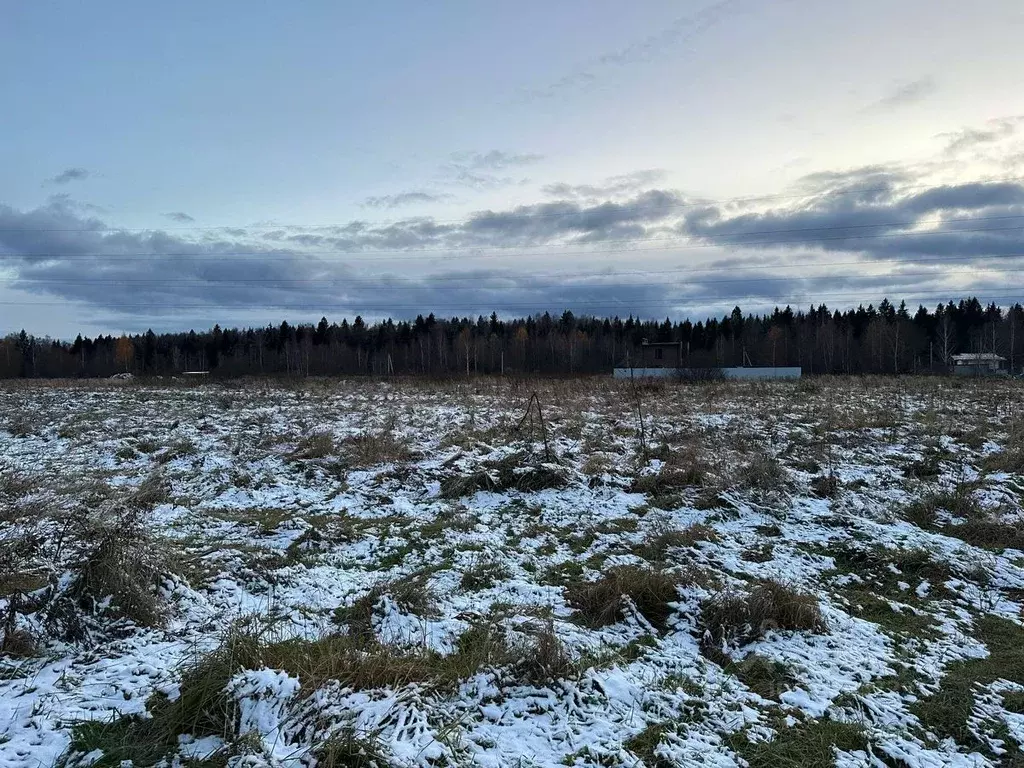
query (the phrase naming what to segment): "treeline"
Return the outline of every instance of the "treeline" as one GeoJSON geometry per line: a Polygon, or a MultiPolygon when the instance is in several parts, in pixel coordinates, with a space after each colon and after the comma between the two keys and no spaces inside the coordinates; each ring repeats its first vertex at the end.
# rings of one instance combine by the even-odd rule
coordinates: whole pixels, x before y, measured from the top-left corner
{"type": "Polygon", "coordinates": [[[1019,303],[1006,309],[971,298],[911,313],[903,302],[898,307],[889,301],[845,311],[833,311],[823,304],[804,311],[786,307],[765,315],[745,315],[738,306],[728,315],[694,323],[580,316],[567,311],[560,316],[545,314],[502,321],[498,316],[448,319],[418,316],[413,322],[386,320],[367,325],[360,317],[331,324],[325,317],[317,325],[283,323],[265,328],[225,329],[114,337],[76,338],[73,343],[34,337],[23,331],[0,340],[0,377],[96,377],[128,372],[138,375],[172,375],[189,371],[205,371],[218,376],[265,375],[433,375],[512,373],[550,375],[608,373],[614,366],[638,362],[641,341],[682,341],[689,366],[799,365],[808,373],[896,373],[944,371],[955,352],[995,352],[1006,357],[1012,370],[1020,368],[1023,310],[1019,303]]]}

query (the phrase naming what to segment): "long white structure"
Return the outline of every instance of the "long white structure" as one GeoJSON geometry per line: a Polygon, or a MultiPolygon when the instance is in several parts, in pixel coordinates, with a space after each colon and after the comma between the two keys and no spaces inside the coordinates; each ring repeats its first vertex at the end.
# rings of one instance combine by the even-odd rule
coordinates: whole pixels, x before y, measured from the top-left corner
{"type": "Polygon", "coordinates": [[[725,367],[727,368],[707,369],[645,368],[614,368],[613,377],[617,379],[640,378],[681,378],[698,380],[704,378],[713,378],[720,373],[723,379],[799,379],[802,375],[802,367],[725,367]]]}

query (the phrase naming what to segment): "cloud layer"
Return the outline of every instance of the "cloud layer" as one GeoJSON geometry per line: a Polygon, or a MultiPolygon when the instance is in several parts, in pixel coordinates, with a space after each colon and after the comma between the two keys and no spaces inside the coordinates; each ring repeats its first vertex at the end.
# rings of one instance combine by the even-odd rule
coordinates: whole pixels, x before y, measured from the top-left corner
{"type": "MultiPolygon", "coordinates": [[[[447,315],[557,311],[663,317],[792,303],[854,304],[890,295],[932,303],[970,293],[999,297],[1022,295],[1017,265],[1024,256],[1024,183],[1016,179],[933,181],[931,166],[881,165],[811,173],[774,197],[713,202],[666,187],[661,170],[639,171],[588,184],[554,183],[542,187],[543,200],[505,209],[477,211],[456,222],[414,215],[391,221],[354,220],[334,226],[130,231],[110,226],[96,209],[60,194],[33,211],[0,205],[0,261],[7,286],[59,307],[77,301],[93,312],[135,326],[174,327],[183,316],[228,324],[259,310],[271,318],[327,314],[407,317],[429,312],[447,315]]],[[[499,173],[537,161],[532,155],[462,153],[451,161],[477,173],[499,173]]],[[[995,121],[983,130],[1014,134],[1022,123],[995,121]]],[[[398,194],[378,201],[387,210],[402,203],[398,194]]],[[[164,214],[176,222],[192,222],[189,213],[164,214]]]]}

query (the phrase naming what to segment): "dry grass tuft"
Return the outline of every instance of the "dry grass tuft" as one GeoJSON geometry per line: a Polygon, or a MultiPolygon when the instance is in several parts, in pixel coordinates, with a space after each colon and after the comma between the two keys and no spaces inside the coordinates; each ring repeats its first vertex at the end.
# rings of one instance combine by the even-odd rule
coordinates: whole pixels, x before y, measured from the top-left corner
{"type": "Polygon", "coordinates": [[[810,486],[811,491],[817,496],[823,498],[834,498],[839,495],[842,485],[839,479],[835,474],[830,473],[817,476],[811,481],[810,486]]]}
{"type": "Polygon", "coordinates": [[[322,745],[311,751],[318,768],[387,768],[391,763],[380,741],[371,735],[360,735],[350,726],[334,732],[322,745]]]}
{"type": "Polygon", "coordinates": [[[375,433],[366,433],[352,436],[345,439],[342,445],[342,452],[352,467],[363,468],[385,464],[405,462],[411,459],[413,455],[406,441],[395,436],[391,431],[383,430],[375,433]]]}
{"type": "Polygon", "coordinates": [[[167,553],[151,536],[148,523],[138,509],[128,508],[93,519],[86,541],[95,541],[94,545],[75,566],[76,577],[68,590],[68,595],[77,601],[81,608],[91,614],[109,609],[115,616],[127,618],[142,626],[156,626],[162,623],[167,611],[158,594],[159,582],[169,571],[167,553]]]}
{"type": "Polygon", "coordinates": [[[748,462],[740,468],[736,475],[737,483],[742,487],[757,491],[769,493],[781,492],[787,489],[790,483],[788,472],[777,458],[767,453],[761,453],[757,454],[748,462]]]}
{"type": "Polygon", "coordinates": [[[460,586],[463,590],[476,591],[492,588],[497,582],[507,579],[511,573],[507,566],[488,557],[482,557],[474,563],[472,567],[465,571],[460,580],[460,586]]]}
{"type": "Polygon", "coordinates": [[[784,664],[756,653],[750,653],[740,661],[726,667],[726,671],[736,675],[749,689],[766,699],[778,700],[780,695],[794,686],[796,682],[790,669],[784,664]]]}
{"type": "Polygon", "coordinates": [[[716,542],[720,540],[714,528],[701,523],[696,523],[684,529],[676,530],[666,528],[653,531],[634,551],[637,555],[653,563],[661,563],[666,562],[669,552],[674,549],[691,547],[701,541],[716,542]]]}
{"type": "Polygon", "coordinates": [[[289,454],[289,458],[296,460],[303,460],[322,459],[338,455],[339,449],[333,434],[326,432],[314,432],[300,439],[293,451],[289,454]]]}
{"type": "Polygon", "coordinates": [[[747,592],[723,592],[705,601],[702,605],[701,624],[705,633],[705,643],[719,646],[724,642],[748,643],[773,630],[803,630],[815,632],[826,632],[827,626],[816,598],[784,584],[766,580],[758,583],[747,592]]]}
{"type": "Polygon", "coordinates": [[[601,579],[595,582],[579,582],[571,584],[566,590],[567,602],[578,610],[588,626],[598,627],[612,624],[624,618],[625,598],[629,598],[647,621],[659,629],[664,629],[672,610],[669,604],[678,598],[677,580],[667,573],[650,568],[634,566],[620,566],[609,570],[601,579]]]}
{"type": "Polygon", "coordinates": [[[960,483],[951,490],[930,494],[911,504],[904,513],[907,520],[924,529],[935,531],[958,538],[971,545],[986,549],[1001,550],[1005,548],[1024,549],[1024,523],[1003,519],[999,516],[1002,509],[985,509],[973,492],[974,484],[960,483]],[[940,523],[939,511],[944,511],[962,521],[945,524],[940,523]]]}
{"type": "Polygon", "coordinates": [[[511,491],[532,492],[552,488],[561,488],[567,486],[568,478],[563,468],[553,464],[536,462],[524,453],[513,453],[497,461],[485,463],[482,470],[466,475],[452,475],[442,478],[440,485],[440,495],[444,498],[459,498],[480,491],[511,491]]]}

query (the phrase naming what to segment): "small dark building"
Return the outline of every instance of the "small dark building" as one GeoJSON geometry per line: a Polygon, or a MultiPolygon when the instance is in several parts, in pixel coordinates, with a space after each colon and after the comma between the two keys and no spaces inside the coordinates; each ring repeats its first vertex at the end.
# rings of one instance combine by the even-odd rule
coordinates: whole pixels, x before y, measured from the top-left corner
{"type": "Polygon", "coordinates": [[[952,355],[953,362],[952,371],[955,375],[981,376],[1002,375],[1007,373],[1005,365],[1007,359],[995,353],[964,353],[952,355]]]}
{"type": "Polygon", "coordinates": [[[682,342],[658,342],[652,343],[644,340],[641,345],[641,356],[636,367],[645,368],[683,368],[684,355],[682,342]]]}

